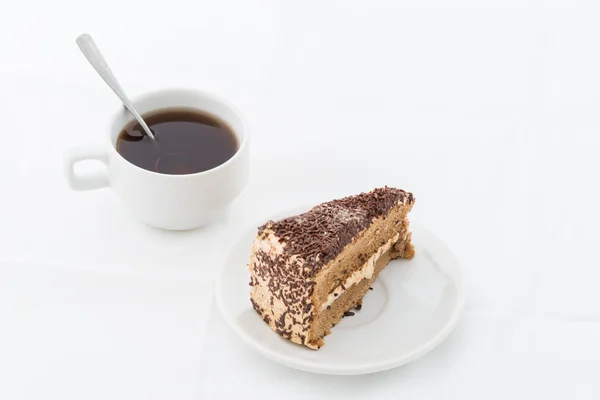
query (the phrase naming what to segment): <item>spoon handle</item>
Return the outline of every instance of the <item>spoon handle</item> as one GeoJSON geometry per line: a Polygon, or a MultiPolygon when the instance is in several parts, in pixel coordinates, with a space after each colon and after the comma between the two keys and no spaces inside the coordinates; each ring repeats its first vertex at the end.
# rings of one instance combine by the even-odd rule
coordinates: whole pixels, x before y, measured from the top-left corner
{"type": "Polygon", "coordinates": [[[126,108],[127,108],[142,127],[148,136],[154,141],[154,136],[150,129],[140,115],[136,110],[112,72],[97,46],[92,38],[89,34],[81,34],[76,40],[77,45],[95,70],[121,100],[126,108]]]}

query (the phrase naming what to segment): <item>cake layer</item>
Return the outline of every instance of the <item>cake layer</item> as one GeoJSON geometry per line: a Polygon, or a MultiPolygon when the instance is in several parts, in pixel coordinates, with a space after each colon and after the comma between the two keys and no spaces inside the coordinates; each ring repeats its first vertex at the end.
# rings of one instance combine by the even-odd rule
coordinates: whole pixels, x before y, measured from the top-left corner
{"type": "Polygon", "coordinates": [[[403,206],[397,206],[385,217],[377,218],[369,228],[356,237],[354,241],[347,245],[343,253],[331,262],[316,279],[315,292],[314,298],[317,305],[317,310],[314,318],[316,322],[311,327],[309,334],[309,347],[318,348],[323,345],[322,337],[330,333],[330,328],[337,323],[343,317],[344,313],[355,307],[357,303],[353,299],[361,300],[380,271],[388,264],[391,259],[400,257],[411,258],[414,251],[410,242],[409,224],[405,218],[406,210],[403,206]],[[365,261],[354,269],[350,268],[352,261],[357,259],[365,261]],[[355,279],[362,275],[364,279],[355,279]],[[332,288],[328,292],[324,294],[325,290],[332,288]]]}
{"type": "Polygon", "coordinates": [[[328,295],[326,300],[322,304],[320,308],[322,310],[329,306],[341,295],[347,291],[347,289],[365,279],[369,280],[373,277],[375,265],[384,253],[388,252],[393,245],[397,242],[401,233],[397,233],[394,237],[389,240],[383,245],[372,255],[369,258],[361,268],[353,272],[345,279],[341,285],[335,287],[328,295]]]}
{"type": "MultiPolygon", "coordinates": [[[[399,239],[396,243],[381,254],[374,263],[372,277],[364,279],[349,287],[330,305],[321,312],[314,325],[314,339],[312,348],[317,349],[324,345],[322,338],[331,333],[331,329],[351,310],[355,309],[359,309],[363,307],[362,300],[367,293],[379,274],[388,264],[393,259],[401,257],[406,258],[413,253],[409,242],[399,239]],[[406,249],[406,243],[408,243],[410,248],[406,249]]],[[[405,237],[410,235],[407,230],[400,234],[405,237]]],[[[368,303],[363,306],[368,307],[368,303]]]]}

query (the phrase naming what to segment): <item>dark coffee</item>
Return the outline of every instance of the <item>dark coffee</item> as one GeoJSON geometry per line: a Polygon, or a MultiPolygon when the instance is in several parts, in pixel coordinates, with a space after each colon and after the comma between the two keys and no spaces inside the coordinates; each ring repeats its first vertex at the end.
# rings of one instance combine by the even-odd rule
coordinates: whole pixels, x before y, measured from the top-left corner
{"type": "Polygon", "coordinates": [[[238,150],[237,138],[230,127],[222,121],[212,116],[193,109],[163,109],[143,115],[144,120],[154,134],[155,142],[146,135],[140,125],[135,121],[125,126],[119,135],[116,147],[118,152],[127,160],[137,166],[150,171],[166,174],[191,174],[209,170],[223,164],[233,156],[238,150]]]}

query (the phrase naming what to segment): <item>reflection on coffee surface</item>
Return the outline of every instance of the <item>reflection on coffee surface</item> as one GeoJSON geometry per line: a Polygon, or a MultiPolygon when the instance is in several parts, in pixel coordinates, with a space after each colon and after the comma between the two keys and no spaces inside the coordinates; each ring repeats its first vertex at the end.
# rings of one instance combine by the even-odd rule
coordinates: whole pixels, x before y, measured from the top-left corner
{"type": "Polygon", "coordinates": [[[147,136],[137,121],[133,121],[123,128],[117,139],[117,151],[127,160],[137,166],[150,171],[166,174],[191,174],[206,171],[216,167],[228,161],[238,151],[238,142],[236,136],[227,124],[215,117],[203,112],[192,109],[173,108],[159,110],[143,115],[145,121],[155,135],[155,142],[147,136]]]}

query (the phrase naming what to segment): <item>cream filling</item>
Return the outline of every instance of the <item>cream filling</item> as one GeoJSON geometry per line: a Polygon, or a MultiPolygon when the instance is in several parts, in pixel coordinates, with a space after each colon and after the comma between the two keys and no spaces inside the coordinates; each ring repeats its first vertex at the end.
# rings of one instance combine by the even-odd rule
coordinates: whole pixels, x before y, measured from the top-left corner
{"type": "Polygon", "coordinates": [[[258,250],[260,250],[267,254],[272,254],[279,255],[283,253],[283,247],[279,240],[275,235],[270,232],[268,232],[263,238],[255,240],[253,252],[254,254],[258,250]]]}
{"type": "Polygon", "coordinates": [[[326,300],[321,307],[321,311],[329,306],[347,290],[347,289],[365,279],[369,279],[373,276],[375,265],[378,260],[385,252],[389,250],[394,243],[398,241],[401,233],[397,233],[394,237],[389,240],[376,251],[363,265],[360,269],[355,271],[345,280],[343,284],[335,288],[328,296],[326,300]]]}

